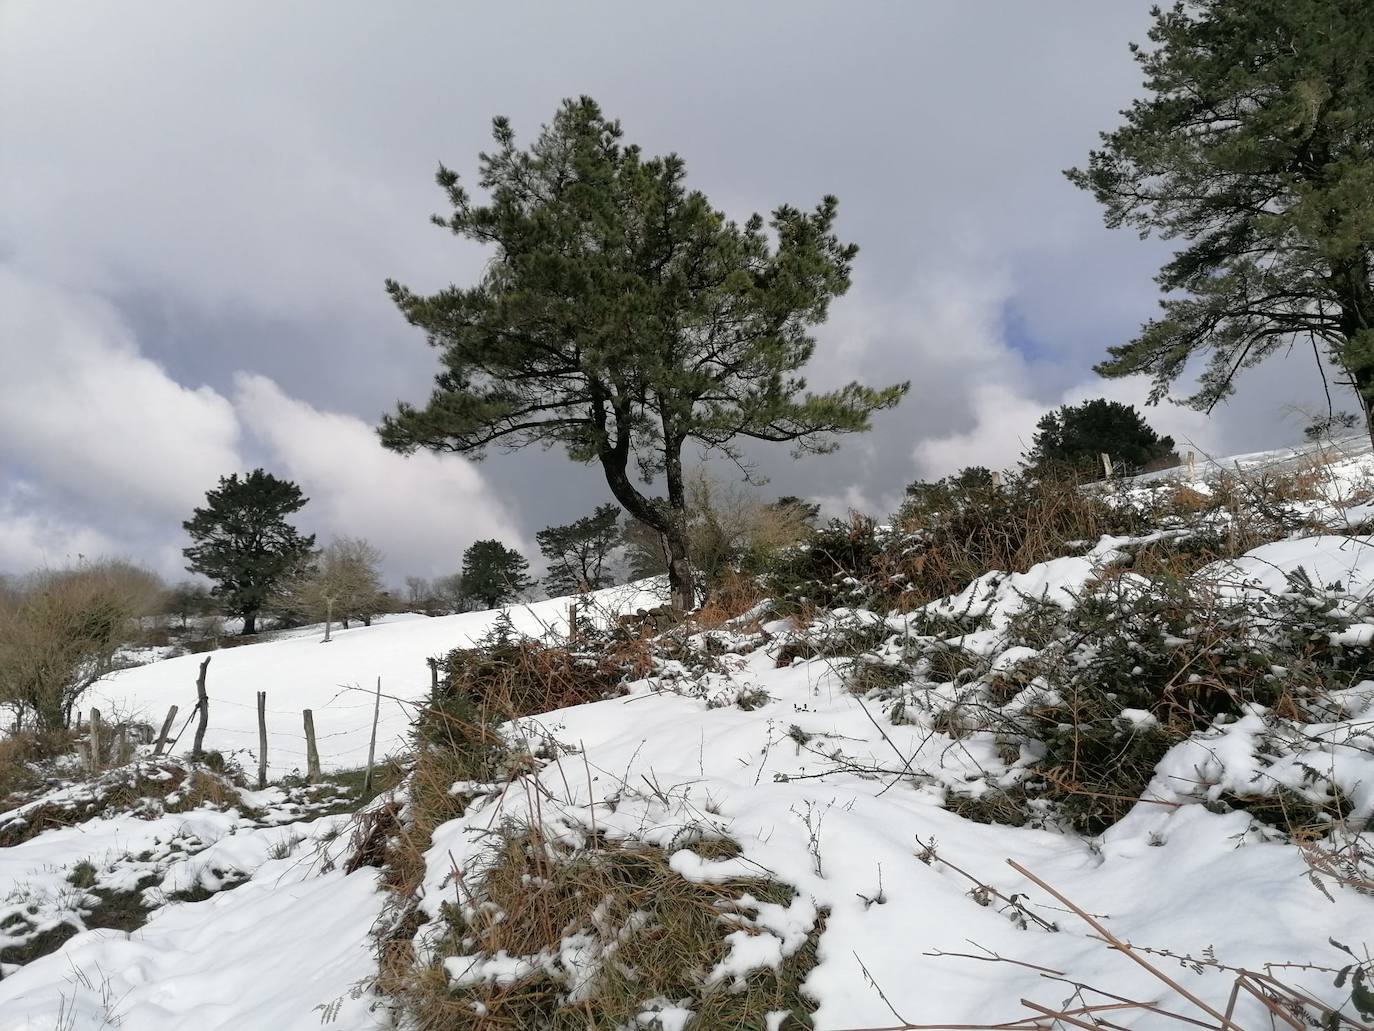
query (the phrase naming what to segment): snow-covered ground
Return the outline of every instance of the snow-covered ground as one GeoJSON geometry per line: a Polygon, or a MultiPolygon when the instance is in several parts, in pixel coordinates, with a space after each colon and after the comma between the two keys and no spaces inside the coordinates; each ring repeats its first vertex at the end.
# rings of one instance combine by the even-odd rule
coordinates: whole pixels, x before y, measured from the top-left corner
{"type": "MultiPolygon", "coordinates": [[[[1024,1015],[1023,997],[1055,1008],[1075,995],[1071,983],[1047,979],[1046,970],[1135,999],[1161,999],[1161,982],[1095,937],[1094,930],[1008,863],[1016,861],[1132,944],[1258,970],[1269,962],[1341,967],[1350,959],[1329,940],[1374,948],[1374,897],[1315,884],[1300,849],[1259,827],[1246,812],[1214,813],[1204,803],[1227,787],[1253,790],[1261,777],[1301,786],[1311,768],[1328,772],[1347,793],[1355,825],[1374,816],[1374,682],[1366,681],[1345,696],[1348,718],[1292,727],[1303,742],[1284,760],[1269,754],[1259,713],[1206,733],[1168,753],[1141,804],[1101,836],[976,823],[943,809],[946,796],[1013,769],[989,732],[953,738],[924,719],[890,723],[883,706],[847,689],[847,662],[810,658],[777,669],[775,645],[735,657],[731,670],[703,678],[701,698],[662,692],[655,678],[633,685],[631,695],[523,720],[528,735],[572,743],[578,750],[538,772],[539,792],[518,783],[485,799],[435,834],[424,903],[433,917],[453,895],[452,864],[481,870],[491,827],[503,818],[539,820],[553,839],[578,844],[591,832],[664,846],[683,876],[717,881],[766,873],[798,890],[792,907],[763,912],[738,944],[727,974],[782,961],[826,915],[817,965],[804,984],[819,1002],[816,1028],[942,1027],[1010,1021],[1024,1015]],[[694,854],[692,843],[722,837],[742,845],[740,857],[716,862],[694,854]],[[749,712],[728,702],[748,694],[749,712]]],[[[1263,546],[1237,571],[1273,586],[1274,570],[1305,567],[1320,584],[1339,580],[1365,595],[1374,579],[1374,540],[1324,536],[1263,546]]],[[[1070,601],[1117,550],[1107,540],[1088,558],[1057,559],[1016,577],[989,578],[941,608],[964,612],[981,603],[999,624],[1030,596],[1070,601]]],[[[1180,973],[1177,958],[1159,961],[1204,1000],[1224,1010],[1234,977],[1216,970],[1180,973]]],[[[1342,998],[1330,973],[1295,970],[1287,979],[1327,1002],[1342,998]]],[[[1241,1028],[1269,1027],[1266,1009],[1253,999],[1240,1005],[1241,1028]]],[[[1123,1027],[1174,1026],[1139,1013],[1121,1017],[1123,1027]]],[[[514,957],[479,969],[492,978],[512,970],[514,957]]],[[[763,629],[785,642],[790,624],[780,621],[763,629]]],[[[449,959],[450,971],[468,971],[471,958],[449,959]]],[[[968,645],[994,647],[991,630],[968,645]]],[[[1217,570],[1227,583],[1239,583],[1232,570],[1217,570]]]]}
{"type": "MultiPolygon", "coordinates": [[[[790,905],[761,905],[712,977],[723,984],[757,966],[775,966],[820,930],[817,963],[804,982],[819,1029],[965,1026],[1024,1018],[1023,999],[1054,1009],[1082,998],[1085,984],[1204,1017],[1191,1003],[1118,951],[1046,886],[1073,902],[1105,931],[1148,952],[1184,991],[1218,1010],[1226,1006],[1237,968],[1283,963],[1283,980],[1337,1006],[1350,994],[1329,971],[1374,947],[1374,898],[1313,871],[1299,845],[1218,799],[1271,782],[1299,792],[1339,788],[1353,827],[1374,817],[1374,682],[1353,674],[1322,720],[1291,720],[1256,708],[1202,730],[1166,753],[1138,804],[1104,833],[972,822],[946,804],[1013,780],[1037,759],[981,729],[963,733],[914,709],[899,719],[884,701],[852,691],[850,659],[782,655],[798,625],[777,619],[756,630],[717,631],[709,671],[658,670],[620,697],[522,719],[513,736],[558,742],[537,752],[557,756],[506,786],[465,786],[477,799],[433,834],[420,905],[434,920],[418,937],[428,945],[445,902],[455,901],[454,864],[479,883],[494,828],[509,819],[537,822],[549,837],[576,846],[594,837],[660,845],[684,878],[717,882],[764,875],[797,891],[790,905]],[[727,837],[742,854],[717,860],[693,845],[727,837]]],[[[153,862],[171,885],[205,884],[231,869],[249,879],[204,901],[163,906],[134,934],[94,930],[0,980],[0,1031],[49,1031],[390,1027],[364,988],[375,968],[368,934],[384,910],[375,870],[339,871],[342,818],[284,814],[287,799],[276,789],[244,796],[267,817],[198,810],[149,820],[121,817],[45,832],[0,854],[0,889],[60,913],[73,865],[86,858],[116,881],[153,862]],[[187,856],[166,854],[169,841],[196,839],[187,856]]],[[[312,708],[326,767],[355,767],[365,760],[376,677],[385,697],[378,751],[401,750],[415,703],[429,692],[428,658],[482,637],[495,614],[395,620],[336,633],[327,646],[316,633],[213,653],[208,747],[248,756],[256,746],[255,691],[267,690],[272,776],[304,766],[300,710],[312,708]]],[[[1094,577],[1119,566],[1144,539],[1106,538],[1082,554],[1054,559],[1013,577],[992,570],[962,593],[908,617],[855,611],[820,614],[821,623],[884,625],[877,658],[901,661],[922,617],[983,614],[982,626],[958,644],[1006,671],[1035,655],[1024,645],[1008,646],[1001,630],[1030,598],[1071,608],[1094,577]]],[[[1337,610],[1367,614],[1374,581],[1374,539],[1330,532],[1265,545],[1209,571],[1218,586],[1237,595],[1284,593],[1300,567],[1337,610]]],[[[125,670],[100,686],[95,705],[157,722],[173,702],[189,713],[200,655],[125,670]]],[[[1358,452],[1323,466],[1332,489],[1308,510],[1343,527],[1369,517],[1352,497],[1374,474],[1374,458],[1358,452]]],[[[566,974],[569,955],[446,957],[456,984],[497,980],[523,968],[566,974]]],[[[516,627],[528,633],[566,632],[566,600],[513,610],[516,627]]],[[[638,1025],[699,1031],[677,1000],[653,1000],[638,1025]]],[[[603,609],[624,611],[659,603],[657,593],[631,587],[601,594],[603,609]]],[[[1236,1028],[1270,1028],[1272,1013],[1248,995],[1239,1004],[1236,1028]]],[[[1177,1026],[1146,1010],[1121,1011],[1116,1026],[1145,1029],[1177,1026]]],[[[1374,620],[1357,614],[1345,640],[1374,639],[1374,620]]],[[[957,683],[918,684],[930,700],[955,696],[957,683]]],[[[765,1020],[770,1031],[794,1028],[780,1011],[765,1020]]],[[[584,940],[575,962],[595,969],[584,940]]]]}
{"type": "MultiPolygon", "coordinates": [[[[403,749],[416,705],[427,697],[431,681],[426,659],[470,644],[489,630],[496,612],[475,612],[432,618],[414,615],[385,616],[370,627],[335,628],[326,644],[321,626],[267,642],[214,651],[206,674],[210,702],[205,747],[239,757],[246,768],[256,768],[258,741],[256,693],[266,691],[269,779],[306,768],[303,710],[311,708],[323,770],[356,768],[366,763],[378,677],[383,695],[377,742],[378,758],[403,749]]],[[[107,721],[113,716],[142,719],[157,728],[171,705],[179,705],[177,730],[186,722],[196,702],[196,678],[204,655],[185,655],[121,671],[97,685],[83,705],[99,707],[107,721]]],[[[663,603],[656,582],[595,592],[581,610],[601,620],[663,603]]],[[[506,608],[516,629],[529,635],[566,635],[570,599],[563,598],[506,608]]],[[[180,745],[189,743],[195,724],[186,729],[180,745]]]]}

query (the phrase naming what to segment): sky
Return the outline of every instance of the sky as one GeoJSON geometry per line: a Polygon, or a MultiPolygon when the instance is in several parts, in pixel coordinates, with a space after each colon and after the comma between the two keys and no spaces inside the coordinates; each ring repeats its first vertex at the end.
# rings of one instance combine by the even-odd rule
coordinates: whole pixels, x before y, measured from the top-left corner
{"type": "MultiPolygon", "coordinates": [[[[1149,3],[1049,0],[1040,3],[757,0],[749,4],[304,2],[0,2],[0,572],[60,566],[98,555],[131,557],[170,577],[182,576],[183,521],[223,475],[260,466],[299,483],[310,500],[298,521],[323,542],[336,535],[365,536],[385,554],[388,577],[452,573],[472,540],[496,537],[534,557],[534,532],[579,517],[610,497],[599,470],[535,448],[474,463],[455,455],[398,456],[380,448],[373,427],[398,401],[427,398],[437,357],[383,293],[387,276],[425,292],[480,276],[485,253],[428,223],[445,202],[433,179],[439,162],[470,178],[498,113],[528,142],[565,96],[593,95],[645,152],[682,154],[690,183],[732,217],[839,196],[839,235],[860,245],[852,290],[834,305],[808,372],[812,388],[912,381],[908,398],[832,455],[794,462],[784,446],[751,448],[752,474],[767,494],[809,496],[831,513],[891,511],[907,483],[972,465],[1012,466],[1047,409],[1097,396],[1142,403],[1147,384],[1096,379],[1091,366],[1157,310],[1154,275],[1169,245],[1104,228],[1096,202],[1064,180],[1141,87],[1126,45],[1145,36],[1149,3]]],[[[1208,416],[1169,403],[1146,411],[1148,421],[1198,453],[1222,455],[1279,446],[1301,437],[1303,411],[1326,406],[1312,354],[1299,351],[1245,374],[1236,398],[1208,416]]]]}

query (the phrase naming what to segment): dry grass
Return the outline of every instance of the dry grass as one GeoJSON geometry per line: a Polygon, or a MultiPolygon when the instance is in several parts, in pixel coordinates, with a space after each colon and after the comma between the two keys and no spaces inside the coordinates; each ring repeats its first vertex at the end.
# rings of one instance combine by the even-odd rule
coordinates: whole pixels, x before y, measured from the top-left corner
{"type": "Polygon", "coordinates": [[[71,731],[21,731],[0,739],[0,812],[10,809],[22,802],[25,796],[43,787],[47,781],[42,764],[72,752],[78,735],[71,731]]]}
{"type": "Polygon", "coordinates": [[[913,541],[905,550],[898,571],[915,589],[907,594],[908,606],[957,593],[978,576],[995,569],[1020,573],[1041,562],[1067,554],[1108,534],[1128,533],[1140,528],[1140,517],[1130,509],[1109,505],[1099,491],[1087,489],[1074,480],[1014,476],[1003,479],[968,475],[932,484],[914,485],[898,520],[899,529],[913,541]]]}
{"type": "Polygon", "coordinates": [[[704,605],[689,617],[694,625],[703,630],[717,629],[739,618],[755,608],[768,597],[768,593],[760,583],[757,577],[737,572],[728,572],[714,585],[704,605]]]}
{"type": "Polygon", "coordinates": [[[245,812],[247,808],[239,791],[227,777],[204,768],[194,768],[180,788],[177,801],[166,808],[170,812],[184,812],[207,806],[216,810],[225,811],[235,808],[245,812]]]}
{"type": "MultiPolygon", "coordinates": [[[[794,1027],[809,1027],[811,1007],[800,993],[799,984],[815,961],[814,948],[821,929],[777,971],[758,970],[737,983],[710,975],[730,950],[725,935],[741,929],[754,934],[750,918],[759,903],[788,904],[794,896],[790,889],[764,879],[739,879],[716,884],[691,883],[672,871],[661,848],[601,841],[577,850],[557,846],[529,828],[508,828],[479,884],[455,877],[455,901],[445,908],[449,925],[438,956],[556,956],[567,937],[579,933],[602,958],[581,980],[555,963],[510,984],[483,981],[455,988],[439,963],[411,970],[399,991],[420,1031],[459,1029],[575,1029],[632,1027],[650,999],[668,999],[690,1007],[695,1013],[694,1027],[764,1029],[767,1011],[788,1010],[794,1027]]],[[[733,849],[722,843],[713,850],[727,856],[733,849]]]]}

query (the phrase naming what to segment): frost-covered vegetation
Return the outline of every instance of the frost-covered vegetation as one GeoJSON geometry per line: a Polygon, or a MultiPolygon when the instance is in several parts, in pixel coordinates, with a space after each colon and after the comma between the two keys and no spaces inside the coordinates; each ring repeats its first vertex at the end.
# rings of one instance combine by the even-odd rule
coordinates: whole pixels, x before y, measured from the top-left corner
{"type": "MultiPolygon", "coordinates": [[[[319,632],[219,653],[212,693],[211,767],[160,756],[134,743],[93,778],[71,732],[6,742],[0,868],[7,881],[0,1010],[25,1026],[178,1028],[211,991],[217,1026],[393,1028],[785,1028],[1162,1026],[1363,1028],[1372,1022],[1368,928],[1374,925],[1374,536],[1374,457],[1326,447],[1204,471],[1086,485],[979,471],[912,488],[901,511],[885,524],[855,517],[725,562],[703,607],[681,618],[654,606],[654,584],[583,595],[573,624],[564,602],[352,628],[318,650],[319,632]],[[255,758],[232,728],[252,726],[251,691],[289,681],[328,722],[365,706],[336,685],[348,666],[361,681],[384,669],[388,685],[383,790],[362,795],[350,779],[310,786],[291,773],[290,743],[274,722],[269,750],[276,787],[249,792],[235,771],[255,758]],[[209,940],[226,946],[185,969],[185,954],[209,940]],[[184,977],[193,988],[171,995],[158,985],[184,977]]],[[[191,655],[128,670],[100,689],[115,709],[163,705],[186,689],[191,655]]],[[[366,725],[326,755],[325,770],[358,763],[366,725]]]]}

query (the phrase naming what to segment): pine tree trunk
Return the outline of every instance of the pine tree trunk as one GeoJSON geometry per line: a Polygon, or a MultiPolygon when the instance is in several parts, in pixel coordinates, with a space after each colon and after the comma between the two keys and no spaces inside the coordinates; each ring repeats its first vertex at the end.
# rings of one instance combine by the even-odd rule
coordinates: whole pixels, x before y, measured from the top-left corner
{"type": "Polygon", "coordinates": [[[667,528],[665,536],[669,552],[670,603],[678,612],[687,612],[696,607],[695,585],[686,526],[686,502],[685,485],[681,460],[682,439],[668,437],[665,423],[665,475],[668,497],[667,528]]]}
{"type": "Polygon", "coordinates": [[[1374,291],[1370,285],[1370,274],[1366,262],[1360,261],[1339,269],[1334,277],[1339,315],[1339,326],[1345,341],[1336,358],[1347,370],[1360,402],[1366,431],[1374,445],[1374,291]]]}
{"type": "Polygon", "coordinates": [[[256,611],[250,611],[243,614],[244,624],[240,636],[248,636],[256,633],[256,611]]]}
{"type": "Polygon", "coordinates": [[[669,564],[668,568],[671,606],[677,611],[686,612],[696,607],[696,595],[694,577],[686,536],[677,527],[664,535],[668,547],[669,557],[669,564]]]}

